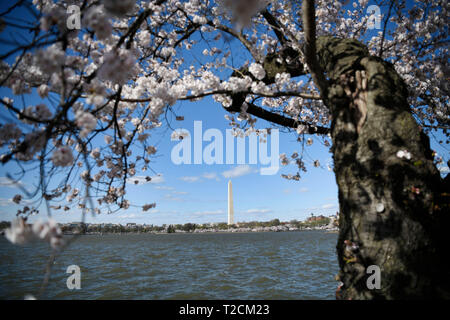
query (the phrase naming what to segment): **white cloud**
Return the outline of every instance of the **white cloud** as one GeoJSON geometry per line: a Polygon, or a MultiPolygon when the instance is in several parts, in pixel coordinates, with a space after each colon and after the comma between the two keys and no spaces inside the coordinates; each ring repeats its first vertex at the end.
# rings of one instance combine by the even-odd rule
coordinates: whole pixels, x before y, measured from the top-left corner
{"type": "Polygon", "coordinates": [[[292,193],[291,192],[291,190],[289,189],[285,189],[284,188],[283,193],[288,194],[292,193]]]}
{"type": "Polygon", "coordinates": [[[0,207],[5,207],[21,205],[29,205],[33,204],[33,201],[31,200],[26,199],[22,199],[20,203],[18,204],[14,203],[10,197],[10,199],[6,198],[0,198],[0,207]]]}
{"type": "Polygon", "coordinates": [[[175,189],[174,187],[164,186],[155,186],[155,189],[162,190],[167,190],[171,191],[169,190],[173,190],[175,189]]]}
{"type": "Polygon", "coordinates": [[[252,214],[263,214],[272,212],[272,210],[270,209],[249,209],[245,211],[245,213],[252,214]]]}
{"type": "Polygon", "coordinates": [[[194,176],[185,176],[178,178],[183,181],[193,183],[191,182],[196,182],[200,180],[200,177],[194,176]]]}
{"type": "Polygon", "coordinates": [[[190,193],[183,191],[182,191],[172,191],[172,194],[181,195],[186,195],[190,193]]]}
{"type": "Polygon", "coordinates": [[[130,184],[135,184],[136,181],[140,182],[136,185],[151,184],[159,184],[164,182],[165,181],[163,176],[162,174],[158,174],[160,175],[150,176],[151,180],[149,181],[147,181],[147,177],[145,176],[137,176],[128,178],[127,181],[130,184]]]}
{"type": "Polygon", "coordinates": [[[217,181],[221,180],[220,179],[216,173],[212,172],[213,173],[204,173],[202,176],[203,178],[211,180],[214,179],[217,181]]]}
{"type": "Polygon", "coordinates": [[[448,166],[442,166],[438,168],[438,169],[441,173],[446,174],[450,173],[450,170],[448,166]]]}
{"type": "Polygon", "coordinates": [[[0,206],[3,207],[9,206],[14,204],[11,200],[11,199],[0,198],[0,206]]]}
{"type": "Polygon", "coordinates": [[[299,192],[301,193],[305,193],[309,191],[309,189],[305,187],[301,188],[300,188],[299,192]]]}
{"type": "Polygon", "coordinates": [[[222,210],[217,210],[215,211],[202,211],[194,212],[193,215],[197,216],[214,215],[221,215],[226,213],[222,210]]]}
{"type": "Polygon", "coordinates": [[[154,176],[150,177],[153,179],[150,182],[150,183],[155,184],[159,184],[164,182],[164,178],[162,174],[154,176]]]}
{"type": "Polygon", "coordinates": [[[1,178],[0,176],[0,187],[15,188],[22,186],[24,186],[24,184],[20,181],[15,182],[15,181],[10,179],[7,177],[2,176],[1,178]]]}
{"type": "Polygon", "coordinates": [[[165,199],[169,201],[180,202],[184,202],[187,201],[181,198],[173,196],[175,195],[170,194],[166,194],[165,197],[165,199]]]}
{"type": "Polygon", "coordinates": [[[258,170],[255,168],[253,168],[248,165],[241,165],[228,170],[223,172],[222,175],[226,178],[234,178],[246,175],[257,172],[258,170]]]}
{"type": "Polygon", "coordinates": [[[211,180],[215,179],[216,181],[220,181],[220,179],[217,174],[218,173],[211,172],[208,172],[204,173],[200,176],[185,176],[178,178],[183,181],[192,183],[193,182],[197,182],[202,181],[202,178],[209,180],[211,180]]]}
{"type": "Polygon", "coordinates": [[[329,203],[331,204],[326,204],[322,206],[322,209],[329,209],[334,208],[337,206],[334,204],[329,203]]]}

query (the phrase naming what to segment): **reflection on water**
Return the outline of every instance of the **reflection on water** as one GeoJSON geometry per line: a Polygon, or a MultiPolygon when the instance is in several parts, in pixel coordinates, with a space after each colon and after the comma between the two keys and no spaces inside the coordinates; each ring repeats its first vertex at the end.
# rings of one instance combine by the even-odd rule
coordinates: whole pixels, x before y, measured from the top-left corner
{"type": "MultiPolygon", "coordinates": [[[[335,282],[334,277],[338,270],[335,248],[337,235],[316,231],[299,232],[208,234],[171,234],[155,235],[149,234],[105,235],[101,236],[89,235],[78,238],[55,262],[50,283],[45,295],[45,299],[334,299],[335,282]],[[81,268],[81,290],[70,291],[66,286],[66,280],[70,275],[66,273],[67,266],[76,264],[81,268]]],[[[11,245],[5,238],[0,238],[0,299],[22,299],[27,293],[35,294],[41,283],[49,249],[43,242],[21,247],[11,245]]]]}

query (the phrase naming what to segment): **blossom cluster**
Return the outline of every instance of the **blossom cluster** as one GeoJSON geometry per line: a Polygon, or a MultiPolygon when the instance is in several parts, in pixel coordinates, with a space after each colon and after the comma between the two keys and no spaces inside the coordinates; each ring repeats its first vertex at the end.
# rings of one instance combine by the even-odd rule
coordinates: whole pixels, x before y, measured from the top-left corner
{"type": "Polygon", "coordinates": [[[64,146],[57,149],[53,152],[52,160],[54,165],[56,166],[65,167],[70,166],[72,165],[74,160],[73,156],[72,151],[68,146],[64,146]]]}
{"type": "Polygon", "coordinates": [[[131,78],[135,64],[136,60],[134,55],[128,50],[121,50],[118,52],[114,51],[106,52],[103,58],[103,63],[99,69],[98,74],[99,78],[103,80],[108,80],[115,84],[123,84],[131,78]]]}
{"type": "Polygon", "coordinates": [[[12,243],[17,244],[25,244],[37,240],[41,240],[45,241],[49,243],[53,249],[60,249],[64,244],[62,232],[55,220],[50,219],[46,222],[38,221],[31,225],[27,224],[26,220],[23,218],[18,218],[12,221],[10,228],[5,230],[5,235],[8,240],[12,243]]]}
{"type": "MultiPolygon", "coordinates": [[[[0,65],[0,80],[3,86],[10,89],[12,96],[2,98],[0,104],[17,118],[0,120],[0,144],[3,160],[13,159],[26,164],[36,159],[43,162],[44,178],[52,165],[68,172],[58,189],[41,191],[45,199],[65,198],[69,204],[55,206],[68,211],[70,206],[86,206],[82,201],[83,188],[96,186],[97,203],[106,207],[115,204],[122,209],[132,206],[126,198],[126,180],[150,169],[151,159],[157,152],[151,131],[160,127],[179,101],[195,101],[210,96],[233,114],[226,115],[233,134],[239,136],[262,132],[256,125],[256,119],[252,114],[256,107],[294,121],[293,129],[302,148],[309,148],[316,140],[307,135],[317,127],[330,127],[331,117],[329,109],[323,103],[307,71],[303,54],[304,34],[298,23],[301,14],[299,2],[285,0],[277,1],[255,0],[248,1],[222,0],[213,2],[194,0],[143,1],[119,0],[83,1],[32,0],[39,17],[34,26],[39,26],[41,34],[22,49],[5,53],[0,65]],[[81,30],[67,30],[67,5],[77,5],[81,10],[81,30]],[[30,105],[21,97],[30,93],[41,100],[30,105]],[[274,74],[272,66],[280,66],[280,72],[274,74]]],[[[415,2],[404,7],[396,4],[383,19],[388,25],[385,33],[369,28],[367,10],[368,0],[358,0],[348,5],[343,1],[316,0],[317,34],[358,39],[367,45],[371,53],[392,63],[409,88],[411,110],[426,132],[427,126],[446,127],[450,117],[447,56],[445,16],[449,13],[448,1],[438,0],[415,2]]],[[[307,170],[302,151],[290,155],[284,154],[280,159],[283,165],[294,164],[301,171],[307,170]]],[[[21,38],[27,39],[38,30],[25,24],[14,31],[26,30],[21,38]]],[[[395,156],[408,160],[412,157],[406,150],[400,150],[395,156]]],[[[178,131],[171,134],[173,139],[187,138],[186,133],[178,131]]],[[[3,16],[5,23],[2,32],[14,30],[3,16]]],[[[321,138],[325,147],[330,148],[330,136],[321,138]]],[[[306,163],[313,167],[321,167],[320,161],[312,160],[306,163]]],[[[299,180],[298,173],[285,175],[288,179],[299,180]]]]}
{"type": "Polygon", "coordinates": [[[91,113],[82,111],[83,110],[79,110],[76,114],[76,123],[78,127],[82,129],[80,133],[80,137],[83,138],[87,137],[90,132],[95,129],[97,125],[97,121],[96,119],[91,113]]]}

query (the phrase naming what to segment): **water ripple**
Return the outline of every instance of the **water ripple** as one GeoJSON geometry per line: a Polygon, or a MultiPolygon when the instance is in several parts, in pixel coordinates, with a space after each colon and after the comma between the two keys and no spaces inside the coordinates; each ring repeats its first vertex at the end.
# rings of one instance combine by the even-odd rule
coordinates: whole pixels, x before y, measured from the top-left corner
{"type": "MultiPolygon", "coordinates": [[[[333,278],[337,271],[337,261],[335,253],[336,235],[310,231],[312,232],[210,234],[128,235],[85,236],[78,239],[56,260],[46,298],[51,299],[333,299],[336,284],[333,278]],[[73,264],[79,265],[82,272],[82,290],[68,290],[66,286],[66,267],[73,264]]],[[[0,237],[0,299],[21,299],[28,293],[36,293],[42,280],[45,263],[49,255],[49,248],[40,243],[19,247],[12,245],[0,237]]]]}

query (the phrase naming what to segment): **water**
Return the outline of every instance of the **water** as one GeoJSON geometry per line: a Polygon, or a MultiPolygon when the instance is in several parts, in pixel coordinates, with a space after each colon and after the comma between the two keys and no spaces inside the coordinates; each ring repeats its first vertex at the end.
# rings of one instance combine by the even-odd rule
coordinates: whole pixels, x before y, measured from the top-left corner
{"type": "MultiPolygon", "coordinates": [[[[338,270],[335,248],[338,235],[317,231],[302,232],[207,234],[153,234],[95,235],[81,236],[58,257],[53,267],[50,283],[43,298],[48,299],[334,299],[336,284],[334,277],[338,270]],[[81,269],[81,290],[68,290],[65,282],[70,275],[65,273],[68,265],[78,265],[81,269]]],[[[49,255],[49,247],[44,243],[37,243],[19,247],[11,244],[1,236],[0,241],[0,299],[22,299],[27,294],[36,294],[43,278],[45,265],[49,255]]]]}

